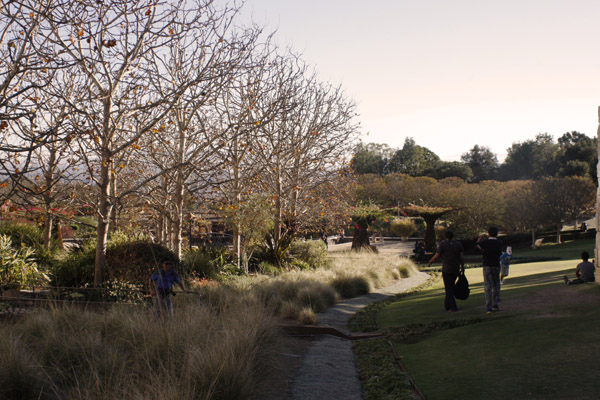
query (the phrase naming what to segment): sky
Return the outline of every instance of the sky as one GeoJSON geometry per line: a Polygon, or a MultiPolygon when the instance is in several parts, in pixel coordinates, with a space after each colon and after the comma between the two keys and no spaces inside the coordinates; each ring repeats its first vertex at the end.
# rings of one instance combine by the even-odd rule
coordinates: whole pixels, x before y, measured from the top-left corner
{"type": "Polygon", "coordinates": [[[396,0],[247,0],[241,17],[276,31],[277,44],[283,47],[289,46],[301,53],[304,60],[316,69],[321,80],[342,86],[347,96],[356,102],[362,142],[384,143],[393,148],[401,148],[406,137],[412,137],[417,144],[428,148],[446,161],[454,161],[476,145],[489,147],[502,162],[508,148],[514,143],[534,138],[539,133],[547,133],[557,138],[566,132],[577,131],[595,137],[598,127],[598,111],[600,97],[600,0],[396,0]]]}

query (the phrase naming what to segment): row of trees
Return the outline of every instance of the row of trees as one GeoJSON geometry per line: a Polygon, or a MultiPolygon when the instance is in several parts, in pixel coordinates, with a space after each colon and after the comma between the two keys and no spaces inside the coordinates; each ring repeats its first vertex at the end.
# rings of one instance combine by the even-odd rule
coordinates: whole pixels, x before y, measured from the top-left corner
{"type": "Polygon", "coordinates": [[[127,214],[154,227],[158,240],[181,254],[183,223],[187,211],[213,206],[212,212],[222,211],[231,221],[239,258],[253,236],[252,229],[244,225],[250,204],[270,213],[272,224],[272,244],[277,247],[285,226],[309,226],[322,220],[326,210],[344,210],[336,205],[348,199],[348,158],[357,129],[354,104],[346,98],[341,88],[322,83],[297,55],[278,50],[259,26],[237,27],[238,6],[207,0],[130,1],[60,0],[18,0],[3,4],[0,10],[0,151],[1,199],[43,208],[46,245],[60,209],[92,208],[97,218],[95,285],[99,285],[104,278],[107,237],[127,214]]]}
{"type": "Polygon", "coordinates": [[[589,178],[577,177],[549,178],[536,181],[532,180],[523,180],[502,182],[496,181],[485,181],[475,184],[470,184],[459,178],[447,178],[438,180],[428,177],[414,177],[404,174],[389,174],[383,177],[372,174],[358,176],[358,197],[386,208],[397,207],[399,216],[405,207],[412,204],[453,209],[442,217],[461,237],[474,238],[486,230],[489,225],[495,225],[509,232],[532,232],[532,242],[535,242],[535,231],[541,227],[555,227],[559,242],[561,229],[565,223],[594,215],[596,187],[589,178]]]}
{"type": "Polygon", "coordinates": [[[535,138],[512,144],[503,163],[499,163],[496,155],[488,147],[476,145],[461,156],[461,162],[444,162],[432,151],[415,143],[414,139],[407,137],[401,149],[393,149],[384,144],[359,144],[355,150],[352,165],[357,174],[373,173],[383,176],[392,173],[402,173],[414,176],[427,176],[437,179],[455,176],[470,182],[479,182],[492,179],[503,181],[526,179],[539,179],[553,177],[578,176],[591,178],[596,181],[597,147],[596,138],[591,138],[581,133],[573,131],[563,134],[556,142],[550,134],[538,134],[535,138]]]}

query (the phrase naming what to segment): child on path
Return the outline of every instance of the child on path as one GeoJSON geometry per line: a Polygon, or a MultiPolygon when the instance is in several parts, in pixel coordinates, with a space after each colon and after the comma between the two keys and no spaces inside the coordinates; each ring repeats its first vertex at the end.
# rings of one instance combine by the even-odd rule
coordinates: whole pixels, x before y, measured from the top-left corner
{"type": "Polygon", "coordinates": [[[501,269],[500,274],[500,284],[502,285],[504,282],[504,278],[509,275],[509,269],[510,261],[512,258],[512,248],[511,246],[507,246],[505,250],[500,256],[500,265],[501,269]]]}

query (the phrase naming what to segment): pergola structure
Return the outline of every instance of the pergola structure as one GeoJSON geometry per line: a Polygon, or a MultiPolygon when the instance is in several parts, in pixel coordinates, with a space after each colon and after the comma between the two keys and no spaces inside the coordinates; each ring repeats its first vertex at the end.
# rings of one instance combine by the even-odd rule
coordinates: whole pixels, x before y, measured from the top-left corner
{"type": "Polygon", "coordinates": [[[425,206],[411,205],[407,207],[404,207],[404,211],[409,214],[419,216],[423,218],[426,225],[426,230],[424,239],[425,243],[425,250],[429,252],[435,252],[436,250],[435,223],[440,217],[449,212],[455,209],[448,207],[437,207],[425,206]]]}

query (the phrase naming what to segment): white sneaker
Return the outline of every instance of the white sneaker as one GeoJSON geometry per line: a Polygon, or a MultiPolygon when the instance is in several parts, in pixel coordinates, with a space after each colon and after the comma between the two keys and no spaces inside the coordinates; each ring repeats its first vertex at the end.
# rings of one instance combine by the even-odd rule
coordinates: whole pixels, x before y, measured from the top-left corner
{"type": "Polygon", "coordinates": [[[500,280],[500,285],[503,285],[504,283],[504,279],[500,280]]]}

